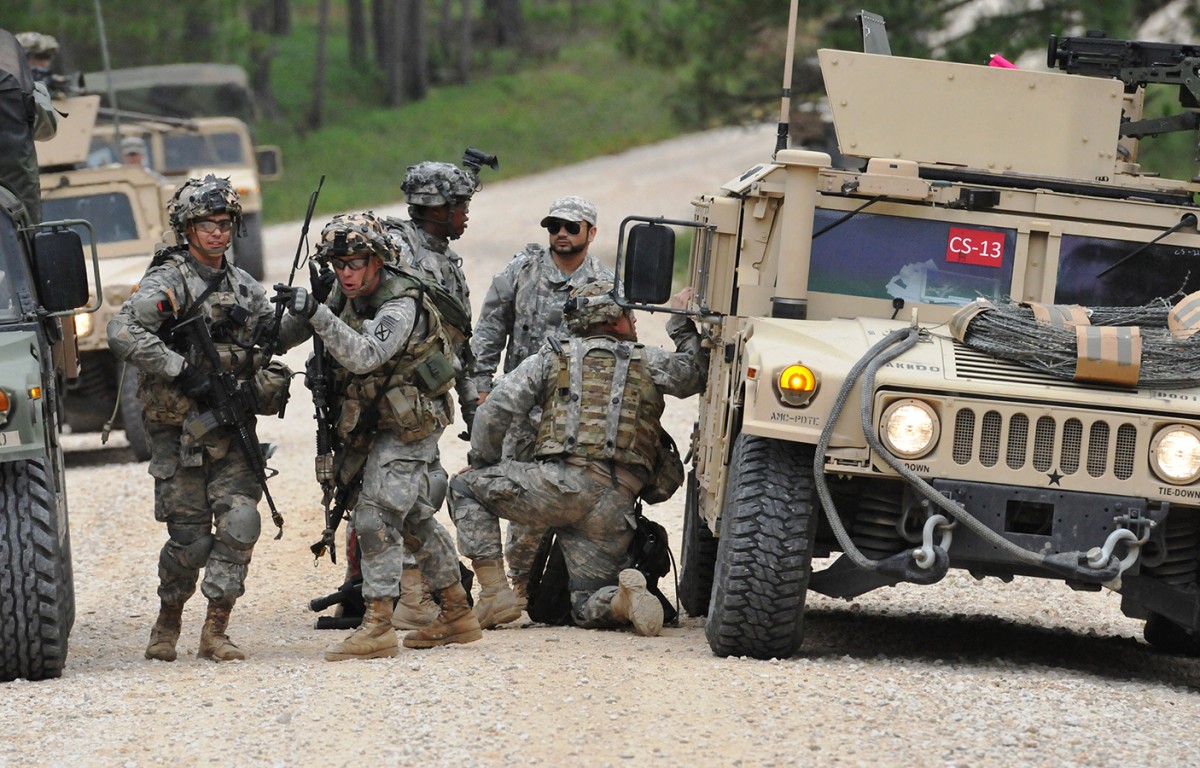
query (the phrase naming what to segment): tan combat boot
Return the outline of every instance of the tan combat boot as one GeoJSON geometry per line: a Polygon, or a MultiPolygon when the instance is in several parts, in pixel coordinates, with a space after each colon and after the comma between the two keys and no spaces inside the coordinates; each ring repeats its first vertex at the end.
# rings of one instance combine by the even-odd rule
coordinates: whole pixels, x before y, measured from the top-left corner
{"type": "Polygon", "coordinates": [[[363,619],[359,628],[354,633],[325,652],[325,660],[330,661],[392,657],[397,655],[398,649],[397,635],[392,625],[393,613],[393,599],[385,597],[366,601],[363,619]]]}
{"type": "Polygon", "coordinates": [[[528,576],[512,579],[511,584],[512,590],[516,596],[519,608],[524,612],[528,606],[528,576]]]}
{"type": "Polygon", "coordinates": [[[181,630],[181,620],[183,604],[173,605],[165,602],[161,604],[157,620],[151,632],[149,644],[145,652],[145,658],[170,662],[176,660],[177,656],[176,646],[181,630]]]}
{"type": "Polygon", "coordinates": [[[642,636],[657,636],[661,631],[663,620],[663,608],[657,597],[648,591],[645,576],[637,569],[625,569],[619,573],[619,588],[610,605],[612,615],[615,619],[631,623],[636,633],[642,636]]]}
{"type": "Polygon", "coordinates": [[[473,560],[472,565],[481,588],[481,593],[473,608],[481,628],[488,629],[519,619],[522,613],[522,609],[516,594],[509,586],[501,560],[473,560]]]}
{"type": "Polygon", "coordinates": [[[391,621],[393,628],[397,630],[415,630],[427,627],[437,618],[440,610],[431,593],[419,569],[415,568],[404,568],[401,573],[399,602],[395,606],[391,621]]]}
{"type": "Polygon", "coordinates": [[[225,633],[233,605],[222,605],[210,600],[208,607],[206,618],[202,629],[200,645],[197,655],[198,659],[209,659],[220,662],[246,659],[245,655],[231,640],[225,633]]]}
{"type": "Polygon", "coordinates": [[[441,611],[436,621],[427,628],[406,634],[404,640],[405,648],[429,648],[447,644],[472,642],[482,638],[482,631],[479,622],[468,601],[467,595],[460,581],[440,591],[441,611]]]}

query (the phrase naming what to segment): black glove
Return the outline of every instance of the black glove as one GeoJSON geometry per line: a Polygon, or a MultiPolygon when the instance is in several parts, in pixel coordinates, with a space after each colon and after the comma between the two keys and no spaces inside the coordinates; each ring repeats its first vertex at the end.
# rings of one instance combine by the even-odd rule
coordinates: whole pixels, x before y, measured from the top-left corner
{"type": "Polygon", "coordinates": [[[336,281],[336,275],[327,265],[318,270],[316,264],[309,261],[311,296],[319,303],[325,303],[329,296],[336,281]]]}
{"type": "Polygon", "coordinates": [[[477,404],[463,402],[461,405],[461,414],[466,426],[466,430],[458,435],[459,438],[470,443],[471,432],[473,428],[473,423],[477,409],[477,404]]]}
{"type": "Polygon", "coordinates": [[[291,314],[305,318],[310,319],[316,311],[319,305],[310,292],[302,287],[294,287],[279,283],[274,286],[276,294],[272,299],[272,303],[282,303],[291,314]]]}
{"type": "Polygon", "coordinates": [[[186,396],[196,401],[205,401],[210,393],[212,388],[211,379],[207,372],[185,362],[180,374],[175,379],[175,383],[186,396]]]}

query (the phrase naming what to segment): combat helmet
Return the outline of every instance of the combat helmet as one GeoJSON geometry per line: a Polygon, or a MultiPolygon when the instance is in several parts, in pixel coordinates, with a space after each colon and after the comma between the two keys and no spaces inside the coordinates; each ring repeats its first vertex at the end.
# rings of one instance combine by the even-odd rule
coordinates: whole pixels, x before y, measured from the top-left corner
{"type": "Polygon", "coordinates": [[[177,190],[168,205],[168,213],[171,226],[181,244],[185,241],[184,231],[188,223],[194,220],[221,213],[230,214],[235,232],[241,235],[242,209],[239,197],[227,178],[219,178],[210,173],[202,179],[190,178],[177,190]]]}
{"type": "Polygon", "coordinates": [[[406,176],[401,186],[405,201],[408,205],[433,206],[451,205],[468,201],[479,188],[478,177],[450,163],[444,162],[425,161],[408,167],[406,176]]]}
{"type": "Polygon", "coordinates": [[[59,48],[57,41],[53,36],[32,31],[17,33],[16,38],[18,42],[25,50],[28,55],[52,56],[57,55],[59,48]]]}
{"type": "Polygon", "coordinates": [[[568,293],[568,298],[564,306],[564,317],[567,328],[575,335],[580,335],[593,325],[616,322],[626,311],[613,298],[614,285],[613,281],[601,278],[595,278],[571,287],[568,293]]]}
{"type": "Polygon", "coordinates": [[[371,210],[357,213],[339,214],[333,217],[322,229],[316,255],[317,260],[324,263],[333,258],[340,258],[355,253],[369,252],[379,255],[385,262],[395,259],[395,251],[380,221],[371,210]]]}

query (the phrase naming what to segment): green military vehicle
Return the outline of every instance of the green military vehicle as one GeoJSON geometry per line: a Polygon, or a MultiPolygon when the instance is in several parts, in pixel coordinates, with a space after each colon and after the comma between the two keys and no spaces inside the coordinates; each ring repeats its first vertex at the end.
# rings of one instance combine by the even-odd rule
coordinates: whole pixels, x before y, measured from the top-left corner
{"type": "Polygon", "coordinates": [[[148,460],[151,450],[140,415],[142,410],[136,396],[137,378],[135,369],[123,370],[107,346],[106,325],[133,291],[151,261],[155,249],[170,232],[165,209],[173,190],[159,177],[142,167],[97,161],[91,149],[93,127],[100,107],[98,95],[82,95],[56,101],[64,115],[55,139],[38,144],[43,215],[48,219],[70,219],[90,222],[91,228],[75,227],[86,243],[93,239],[99,255],[103,289],[98,312],[75,316],[81,366],[80,375],[69,383],[64,410],[65,422],[74,433],[101,431],[108,422],[123,428],[136,460],[148,460]],[[116,421],[111,420],[119,400],[116,421]]]}
{"type": "Polygon", "coordinates": [[[646,307],[665,301],[670,285],[672,224],[697,228],[687,275],[713,355],[694,437],[682,546],[680,597],[691,615],[707,615],[706,636],[716,655],[786,658],[801,648],[807,591],[848,599],[899,582],[934,584],[952,568],[1008,582],[1016,576],[1058,580],[1077,590],[1118,592],[1125,615],[1145,620],[1144,638],[1162,651],[1200,655],[1200,341],[1192,334],[1200,281],[1197,182],[1144,173],[1137,160],[1140,141],[1170,130],[1197,128],[1200,100],[1200,47],[1081,37],[1050,39],[1050,72],[891,57],[878,25],[867,52],[820,50],[819,58],[841,153],[850,168],[832,167],[827,153],[782,148],[717,191],[696,197],[693,222],[635,217],[622,274],[630,305],[646,307]],[[1143,118],[1144,87],[1163,83],[1179,87],[1187,112],[1171,119],[1143,118]]]}
{"type": "MultiPolygon", "coordinates": [[[[0,29],[0,503],[0,680],[57,678],[63,669],[75,613],[64,462],[59,437],[64,382],[77,375],[78,366],[72,320],[88,301],[88,281],[81,241],[68,222],[37,221],[37,171],[28,124],[11,118],[25,113],[22,97],[32,87],[22,51],[11,34],[0,29]]],[[[93,273],[99,270],[93,250],[93,273]]]]}
{"type": "Polygon", "coordinates": [[[243,231],[234,236],[232,258],[256,279],[264,279],[262,183],[281,177],[281,155],[277,146],[254,146],[251,127],[254,122],[253,101],[244,70],[237,66],[212,64],[183,64],[119,69],[106,73],[89,73],[85,79],[88,89],[106,101],[100,115],[106,119],[95,127],[92,145],[93,160],[120,162],[120,139],[133,136],[144,139],[147,149],[146,165],[177,187],[189,178],[201,178],[210,173],[229,180],[239,194],[243,209],[243,231]],[[119,111],[109,109],[110,86],[117,99],[119,111]]]}

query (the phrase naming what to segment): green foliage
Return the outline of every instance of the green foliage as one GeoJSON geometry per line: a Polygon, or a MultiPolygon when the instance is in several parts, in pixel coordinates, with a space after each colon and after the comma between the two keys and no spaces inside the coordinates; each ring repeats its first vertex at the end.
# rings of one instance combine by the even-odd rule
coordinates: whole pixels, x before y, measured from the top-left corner
{"type": "MultiPolygon", "coordinates": [[[[499,155],[501,172],[483,169],[484,184],[489,180],[535,172],[675,136],[682,130],[661,103],[676,84],[666,72],[626,61],[600,40],[565,47],[556,61],[519,73],[481,77],[469,85],[434,89],[428,98],[397,109],[370,108],[371,92],[379,84],[341,64],[332,49],[344,43],[331,40],[328,104],[330,127],[316,132],[298,133],[288,120],[259,124],[259,142],[279,144],[283,151],[286,183],[269,184],[264,188],[265,209],[273,220],[302,217],[311,188],[322,173],[328,176],[318,208],[324,213],[379,205],[397,200],[406,167],[422,160],[458,161],[468,145],[499,155]]],[[[306,108],[309,95],[301,71],[312,68],[302,61],[303,45],[289,43],[281,49],[276,65],[276,95],[285,114],[297,114],[306,108]]]]}

